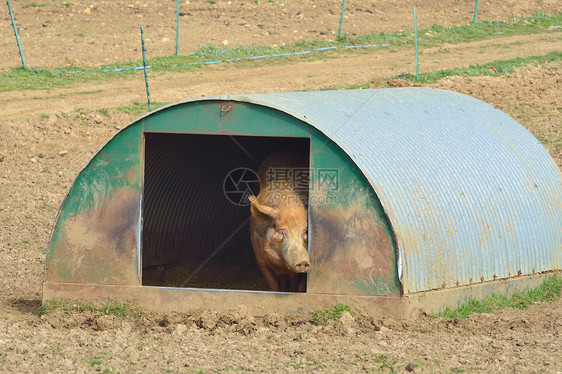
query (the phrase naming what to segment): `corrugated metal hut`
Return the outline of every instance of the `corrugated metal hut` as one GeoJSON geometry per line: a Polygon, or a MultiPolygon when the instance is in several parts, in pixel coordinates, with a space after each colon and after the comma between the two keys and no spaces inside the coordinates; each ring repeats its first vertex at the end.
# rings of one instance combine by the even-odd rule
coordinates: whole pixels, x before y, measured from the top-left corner
{"type": "Polygon", "coordinates": [[[174,104],[151,113],[126,126],[105,144],[78,175],[60,209],[47,250],[43,298],[61,297],[85,300],[115,298],[135,302],[159,310],[178,310],[204,306],[225,310],[238,304],[251,305],[261,311],[302,311],[337,301],[351,303],[368,311],[402,314],[418,306],[434,311],[494,292],[510,292],[535,286],[548,274],[560,270],[562,253],[562,174],[547,152],[535,138],[512,118],[480,100],[458,93],[426,88],[387,89],[288,93],[205,97],[174,104]],[[306,293],[269,293],[255,263],[249,237],[249,208],[247,198],[254,188],[254,172],[269,153],[286,148],[308,159],[309,221],[309,250],[311,261],[306,293]]]}

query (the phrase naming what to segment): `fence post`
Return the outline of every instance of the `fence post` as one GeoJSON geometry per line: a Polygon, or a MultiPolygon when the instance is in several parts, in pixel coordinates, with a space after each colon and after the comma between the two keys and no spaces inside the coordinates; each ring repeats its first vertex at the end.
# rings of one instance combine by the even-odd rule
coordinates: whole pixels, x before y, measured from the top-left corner
{"type": "Polygon", "coordinates": [[[179,16],[180,0],[176,0],[176,41],[175,52],[175,56],[178,56],[178,51],[179,33],[179,16]]]}
{"type": "Polygon", "coordinates": [[[147,92],[147,96],[148,108],[150,112],[151,110],[151,103],[149,87],[147,71],[147,66],[145,52],[144,31],[142,26],[140,27],[141,33],[142,51],[143,61],[144,73],[146,90],[147,92]]]}
{"type": "Polygon", "coordinates": [[[478,0],[476,0],[475,9],[474,11],[473,24],[477,23],[476,22],[477,16],[478,4],[478,0]]]}
{"type": "Polygon", "coordinates": [[[27,68],[24,57],[20,42],[19,36],[17,30],[11,7],[9,0],[7,2],[7,3],[14,31],[17,42],[18,47],[22,63],[23,68],[27,70],[27,68]]]}
{"type": "Polygon", "coordinates": [[[344,15],[345,4],[346,0],[343,0],[342,5],[341,14],[340,19],[338,33],[338,37],[337,35],[338,40],[340,39],[341,35],[342,24],[344,15]]]}
{"type": "Polygon", "coordinates": [[[415,39],[415,50],[416,70],[416,80],[419,80],[419,67],[418,48],[418,36],[417,23],[416,6],[414,6],[414,19],[415,39]]]}

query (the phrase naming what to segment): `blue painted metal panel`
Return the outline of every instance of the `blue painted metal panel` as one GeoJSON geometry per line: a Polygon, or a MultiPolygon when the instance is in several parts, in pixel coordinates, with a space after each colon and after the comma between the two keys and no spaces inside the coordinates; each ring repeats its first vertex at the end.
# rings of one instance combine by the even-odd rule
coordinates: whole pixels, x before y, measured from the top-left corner
{"type": "Polygon", "coordinates": [[[206,97],[198,100],[230,100],[252,103],[278,109],[312,125],[341,147],[361,169],[379,197],[392,225],[398,248],[404,293],[451,287],[513,276],[560,269],[562,253],[562,174],[541,144],[522,126],[506,114],[479,100],[462,94],[430,88],[398,88],[392,89],[283,93],[274,94],[206,97]]]}

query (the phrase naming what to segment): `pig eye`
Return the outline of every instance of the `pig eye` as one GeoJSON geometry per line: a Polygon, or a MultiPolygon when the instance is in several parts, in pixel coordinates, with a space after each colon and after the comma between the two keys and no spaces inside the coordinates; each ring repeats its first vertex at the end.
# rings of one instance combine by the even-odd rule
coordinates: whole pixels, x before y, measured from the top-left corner
{"type": "Polygon", "coordinates": [[[275,229],[274,237],[279,240],[281,240],[285,238],[287,233],[285,229],[275,229]]]}

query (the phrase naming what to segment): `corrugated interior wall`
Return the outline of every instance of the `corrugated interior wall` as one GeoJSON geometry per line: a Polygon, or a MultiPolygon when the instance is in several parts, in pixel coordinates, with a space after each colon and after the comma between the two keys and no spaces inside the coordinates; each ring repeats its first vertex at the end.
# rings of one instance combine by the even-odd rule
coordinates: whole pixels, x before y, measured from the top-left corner
{"type": "MultiPolygon", "coordinates": [[[[224,186],[225,178],[234,170],[234,177],[243,177],[238,168],[245,168],[257,171],[259,165],[269,154],[282,149],[292,149],[308,157],[309,151],[309,139],[302,138],[183,134],[145,133],[145,155],[143,200],[142,253],[143,285],[207,288],[250,289],[267,289],[256,263],[249,236],[250,207],[246,204],[235,204],[237,196],[232,194],[232,186],[224,186]]],[[[242,182],[238,187],[241,191],[245,188],[242,182]]]]}

